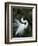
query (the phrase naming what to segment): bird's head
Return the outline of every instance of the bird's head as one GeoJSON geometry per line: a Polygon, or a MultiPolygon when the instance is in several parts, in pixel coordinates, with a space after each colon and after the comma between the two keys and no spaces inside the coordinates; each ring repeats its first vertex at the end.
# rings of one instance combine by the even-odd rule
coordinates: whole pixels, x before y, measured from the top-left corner
{"type": "Polygon", "coordinates": [[[26,19],[21,18],[21,22],[26,25],[25,26],[27,29],[28,24],[28,20],[26,19]]]}

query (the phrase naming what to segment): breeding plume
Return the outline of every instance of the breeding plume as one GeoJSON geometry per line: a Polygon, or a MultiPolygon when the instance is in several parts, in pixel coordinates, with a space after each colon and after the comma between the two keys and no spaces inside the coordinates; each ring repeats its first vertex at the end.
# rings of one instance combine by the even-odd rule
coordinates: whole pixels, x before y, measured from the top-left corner
{"type": "Polygon", "coordinates": [[[15,34],[15,35],[19,34],[19,36],[23,34],[25,28],[26,29],[28,26],[28,20],[23,20],[25,19],[21,18],[21,22],[17,19],[14,20],[18,23],[14,25],[19,27],[17,29],[17,30],[15,34]]]}

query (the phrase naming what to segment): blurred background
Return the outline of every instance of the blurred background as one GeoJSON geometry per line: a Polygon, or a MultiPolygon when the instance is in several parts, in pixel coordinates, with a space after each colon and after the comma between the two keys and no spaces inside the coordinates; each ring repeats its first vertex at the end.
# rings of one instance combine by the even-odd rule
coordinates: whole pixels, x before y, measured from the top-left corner
{"type": "Polygon", "coordinates": [[[20,21],[22,17],[27,20],[28,20],[29,25],[28,26],[25,30],[24,28],[24,32],[23,35],[20,36],[23,37],[32,37],[32,8],[30,7],[14,7],[16,6],[13,7],[12,5],[11,10],[11,28],[12,26],[11,30],[12,28],[11,33],[11,37],[20,37],[19,34],[16,36],[15,35],[15,34],[17,30],[18,26],[16,28],[14,25],[15,22],[16,24],[15,19],[16,18],[18,18],[19,22],[20,21]]]}

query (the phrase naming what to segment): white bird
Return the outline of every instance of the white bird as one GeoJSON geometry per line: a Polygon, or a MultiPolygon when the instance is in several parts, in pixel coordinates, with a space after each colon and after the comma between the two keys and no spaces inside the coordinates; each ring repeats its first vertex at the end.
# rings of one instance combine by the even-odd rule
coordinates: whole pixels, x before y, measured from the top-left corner
{"type": "Polygon", "coordinates": [[[18,26],[16,33],[15,33],[15,35],[19,34],[20,35],[20,34],[23,34],[25,28],[26,29],[28,27],[28,21],[27,20],[23,20],[23,18],[21,18],[21,22],[18,19],[15,19],[16,22],[17,22],[17,25],[16,26],[18,26]],[[24,24],[25,22],[26,24],[24,24]],[[21,22],[23,22],[21,23],[21,22]]]}

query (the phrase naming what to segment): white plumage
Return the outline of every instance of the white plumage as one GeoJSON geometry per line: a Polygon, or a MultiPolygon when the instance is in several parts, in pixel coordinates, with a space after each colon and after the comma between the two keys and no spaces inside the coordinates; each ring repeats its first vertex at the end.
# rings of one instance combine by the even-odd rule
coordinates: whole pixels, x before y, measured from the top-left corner
{"type": "Polygon", "coordinates": [[[28,21],[27,20],[23,20],[23,18],[21,18],[21,22],[18,19],[15,19],[16,22],[17,22],[17,26],[18,26],[16,33],[15,33],[16,36],[18,34],[20,35],[20,34],[23,34],[25,28],[26,29],[28,25],[28,21]],[[24,24],[25,22],[26,24],[24,24]],[[22,22],[22,23],[21,23],[22,22]]]}

